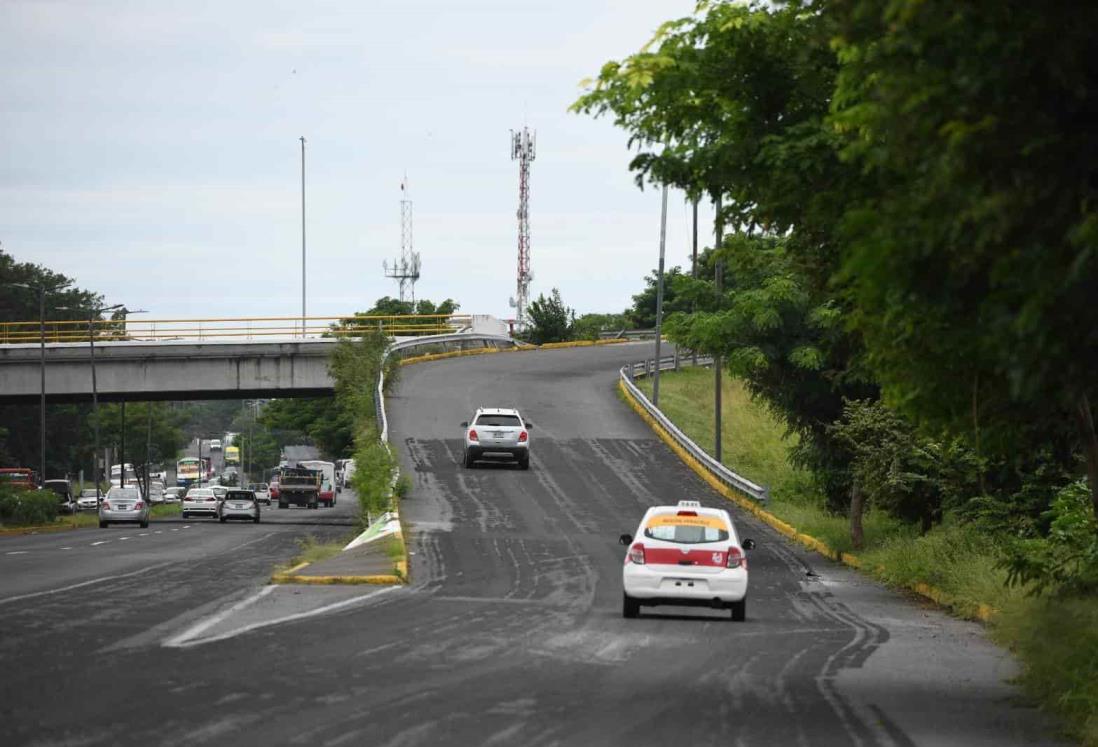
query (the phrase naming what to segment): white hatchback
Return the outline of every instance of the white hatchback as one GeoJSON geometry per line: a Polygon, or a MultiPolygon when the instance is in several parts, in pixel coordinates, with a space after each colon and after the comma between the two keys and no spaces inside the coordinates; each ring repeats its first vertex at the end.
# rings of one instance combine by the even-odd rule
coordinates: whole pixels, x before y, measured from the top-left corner
{"type": "Polygon", "coordinates": [[[731,610],[731,620],[745,620],[748,579],[746,551],[755,548],[754,540],[738,538],[732,519],[727,510],[702,507],[698,501],[681,501],[675,506],[658,506],[647,509],[635,536],[624,534],[619,538],[621,544],[628,546],[623,572],[623,617],[637,618],[641,606],[673,605],[700,606],[731,610]]]}

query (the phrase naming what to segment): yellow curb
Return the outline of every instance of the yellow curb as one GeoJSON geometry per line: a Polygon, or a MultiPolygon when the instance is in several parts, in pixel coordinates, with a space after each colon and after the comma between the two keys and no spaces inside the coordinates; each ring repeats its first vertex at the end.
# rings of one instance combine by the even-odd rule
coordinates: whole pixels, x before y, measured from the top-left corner
{"type": "MultiPolygon", "coordinates": [[[[786,537],[802,544],[831,559],[857,569],[862,570],[862,562],[856,555],[835,550],[819,539],[800,532],[790,525],[759,506],[751,499],[729,488],[710,474],[701,463],[681,447],[640,404],[619,379],[619,389],[630,406],[676,454],[689,467],[717,492],[751,513],[786,537]]],[[[956,609],[953,598],[935,587],[921,582],[916,582],[905,587],[940,605],[951,609],[956,609]]],[[[981,622],[988,622],[996,615],[996,609],[981,602],[973,615],[981,622]]]]}
{"type": "Polygon", "coordinates": [[[632,340],[621,338],[593,341],[589,340],[554,343],[547,343],[540,346],[527,345],[508,348],[478,348],[474,349],[421,355],[401,359],[398,364],[402,366],[445,359],[487,354],[521,352],[535,351],[540,350],[595,346],[630,342],[632,340]]]}
{"type": "Polygon", "coordinates": [[[277,574],[271,578],[271,583],[282,584],[330,585],[359,585],[363,584],[384,585],[404,584],[402,579],[396,575],[389,574],[367,575],[321,576],[310,576],[287,574],[277,574]]]}

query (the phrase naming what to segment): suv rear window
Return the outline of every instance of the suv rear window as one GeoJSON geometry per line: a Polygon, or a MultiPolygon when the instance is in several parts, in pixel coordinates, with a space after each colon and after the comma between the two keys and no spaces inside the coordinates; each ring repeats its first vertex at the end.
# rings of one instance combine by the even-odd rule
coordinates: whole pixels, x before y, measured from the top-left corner
{"type": "Polygon", "coordinates": [[[495,415],[481,414],[476,421],[475,425],[510,427],[521,427],[521,422],[518,416],[512,415],[495,415]]]}
{"type": "Polygon", "coordinates": [[[726,541],[731,537],[728,528],[723,520],[712,516],[706,516],[671,514],[657,514],[650,518],[644,530],[644,535],[651,539],[682,544],[691,544],[726,541]]]}

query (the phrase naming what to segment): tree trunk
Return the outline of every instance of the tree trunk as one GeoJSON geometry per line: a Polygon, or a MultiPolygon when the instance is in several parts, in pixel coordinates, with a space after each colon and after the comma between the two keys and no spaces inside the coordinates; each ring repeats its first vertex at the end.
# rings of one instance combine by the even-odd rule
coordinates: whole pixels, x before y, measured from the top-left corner
{"type": "Polygon", "coordinates": [[[864,546],[863,516],[865,507],[863,494],[860,485],[855,477],[851,489],[850,522],[851,540],[854,548],[860,550],[864,546]]]}
{"type": "Polygon", "coordinates": [[[1098,434],[1096,434],[1089,398],[1084,392],[1076,402],[1076,412],[1086,464],[1093,510],[1098,519],[1098,434]]]}

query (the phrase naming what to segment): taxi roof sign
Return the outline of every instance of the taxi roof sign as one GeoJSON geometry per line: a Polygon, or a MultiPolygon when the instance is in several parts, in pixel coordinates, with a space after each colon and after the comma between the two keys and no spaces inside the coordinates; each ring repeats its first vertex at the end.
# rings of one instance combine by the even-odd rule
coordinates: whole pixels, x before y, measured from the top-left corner
{"type": "Polygon", "coordinates": [[[700,501],[692,500],[680,500],[677,505],[678,507],[689,508],[700,508],[701,506],[700,501]]]}

